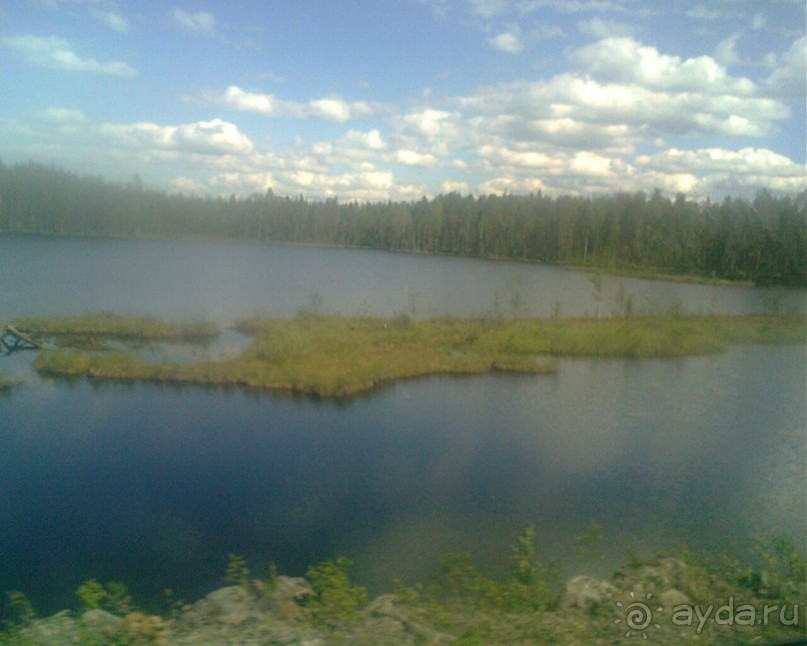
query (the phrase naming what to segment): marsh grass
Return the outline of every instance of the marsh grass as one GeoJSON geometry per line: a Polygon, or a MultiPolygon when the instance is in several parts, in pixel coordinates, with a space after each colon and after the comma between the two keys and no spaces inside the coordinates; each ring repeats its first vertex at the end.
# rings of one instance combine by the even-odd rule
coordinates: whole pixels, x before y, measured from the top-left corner
{"type": "MultiPolygon", "coordinates": [[[[124,380],[146,380],[214,384],[234,384],[254,387],[287,389],[329,397],[347,397],[397,379],[436,374],[469,374],[499,371],[539,373],[556,371],[556,357],[674,357],[722,352],[732,343],[805,343],[807,330],[803,316],[699,317],[633,317],[605,319],[524,319],[506,320],[438,318],[418,321],[400,316],[392,319],[305,314],[294,319],[249,318],[238,323],[237,330],[254,338],[251,343],[238,357],[221,361],[198,361],[190,364],[150,363],[125,352],[40,351],[34,367],[49,374],[124,380]]],[[[59,328],[69,333],[70,319],[59,328]]],[[[129,325],[118,319],[121,329],[132,330],[129,325]]]]}
{"type": "Polygon", "coordinates": [[[129,317],[106,312],[100,312],[80,316],[57,318],[30,318],[18,319],[14,323],[17,327],[40,337],[58,337],[63,343],[78,342],[87,342],[92,339],[105,338],[124,340],[202,341],[211,339],[220,333],[220,329],[214,324],[203,321],[184,322],[180,323],[163,321],[154,317],[129,317]]]}
{"type": "Polygon", "coordinates": [[[17,386],[23,381],[19,378],[13,377],[8,375],[0,374],[0,392],[8,391],[17,386]]]}

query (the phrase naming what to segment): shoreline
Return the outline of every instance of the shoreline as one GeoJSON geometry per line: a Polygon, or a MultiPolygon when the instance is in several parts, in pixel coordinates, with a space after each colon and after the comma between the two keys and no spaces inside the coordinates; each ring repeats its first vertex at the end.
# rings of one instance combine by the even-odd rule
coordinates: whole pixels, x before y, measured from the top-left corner
{"type": "MultiPolygon", "coordinates": [[[[571,577],[535,559],[534,528],[527,527],[511,547],[509,576],[493,578],[482,572],[469,554],[450,554],[428,582],[404,585],[370,600],[366,589],[350,580],[351,561],[341,556],[307,568],[304,577],[283,576],[270,564],[267,578],[253,577],[245,558],[231,553],[222,586],[191,603],[182,602],[167,591],[159,610],[139,610],[123,582],[87,580],[75,591],[82,608],[38,618],[34,606],[22,592],[8,592],[7,616],[0,629],[0,644],[49,645],[55,643],[127,644],[218,644],[247,643],[330,644],[505,643],[610,644],[626,637],[626,626],[634,630],[632,637],[651,631],[654,643],[678,644],[695,639],[704,644],[783,642],[807,635],[807,614],[801,574],[807,564],[787,540],[770,538],[756,541],[757,560],[741,560],[724,553],[697,553],[682,549],[650,559],[631,554],[607,581],[580,574],[571,577]],[[643,605],[654,622],[631,625],[629,610],[643,605]]],[[[584,543],[596,551],[596,541],[584,543]]]]}

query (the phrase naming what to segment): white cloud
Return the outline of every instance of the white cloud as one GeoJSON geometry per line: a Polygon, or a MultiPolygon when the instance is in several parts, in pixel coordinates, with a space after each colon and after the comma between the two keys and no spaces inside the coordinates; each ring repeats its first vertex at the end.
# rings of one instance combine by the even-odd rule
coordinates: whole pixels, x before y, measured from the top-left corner
{"type": "Polygon", "coordinates": [[[398,128],[405,134],[413,135],[431,142],[445,141],[456,138],[461,133],[461,118],[459,113],[430,108],[426,108],[401,116],[396,120],[398,128]]]}
{"type": "Polygon", "coordinates": [[[394,154],[393,158],[396,163],[408,166],[415,166],[430,167],[436,165],[437,161],[436,157],[434,155],[427,153],[420,153],[414,150],[408,149],[399,149],[394,154]]]}
{"type": "Polygon", "coordinates": [[[239,86],[229,86],[221,99],[222,104],[232,109],[240,111],[261,114],[265,116],[277,116],[281,111],[278,102],[274,95],[270,94],[245,92],[239,86]]]}
{"type": "Polygon", "coordinates": [[[82,72],[121,77],[131,77],[138,73],[126,63],[117,61],[99,62],[94,59],[83,59],[76,54],[66,40],[56,36],[43,37],[37,36],[14,36],[3,39],[4,44],[17,52],[30,62],[36,65],[48,68],[74,72],[82,72]]]}
{"type": "Polygon", "coordinates": [[[631,34],[631,27],[611,20],[602,19],[598,17],[595,17],[586,21],[579,22],[577,26],[580,32],[586,34],[599,38],[626,36],[631,34]]]}
{"type": "Polygon", "coordinates": [[[383,150],[387,148],[387,144],[383,139],[378,129],[374,129],[367,132],[363,132],[351,130],[342,137],[341,141],[346,144],[362,148],[366,148],[372,150],[383,150]]]}
{"type": "Polygon", "coordinates": [[[120,33],[124,33],[128,32],[130,27],[128,21],[120,15],[110,11],[94,11],[92,12],[94,17],[111,29],[120,33]]]}
{"type": "Polygon", "coordinates": [[[252,151],[253,145],[247,136],[239,132],[237,126],[219,119],[215,119],[211,121],[203,121],[177,126],[174,136],[177,146],[181,148],[204,154],[217,154],[224,153],[245,154],[252,151]]]}
{"type": "Polygon", "coordinates": [[[796,192],[805,189],[806,167],[768,149],[744,148],[736,151],[719,148],[705,148],[694,150],[681,150],[674,148],[653,155],[638,157],[636,163],[643,167],[666,175],[673,174],[689,174],[699,176],[697,190],[702,194],[714,194],[718,192],[736,192],[743,189],[753,189],[764,187],[777,191],[796,192]]]}
{"type": "Polygon", "coordinates": [[[155,150],[186,152],[204,155],[221,155],[226,154],[243,155],[252,152],[253,144],[247,136],[239,132],[237,126],[219,119],[214,119],[175,126],[163,126],[148,122],[142,122],[130,124],[103,124],[100,128],[101,134],[120,144],[139,148],[147,152],[155,150]]]}
{"type": "Polygon", "coordinates": [[[549,8],[561,13],[602,12],[620,12],[626,10],[619,1],[613,0],[518,0],[516,7],[523,13],[527,14],[544,9],[549,8]]]}
{"type": "Polygon", "coordinates": [[[489,44],[495,49],[499,51],[511,54],[517,54],[522,51],[524,46],[520,36],[520,31],[516,28],[509,31],[501,33],[489,39],[489,44]]]}
{"type": "Polygon", "coordinates": [[[698,20],[705,20],[709,21],[721,19],[725,16],[724,12],[719,11],[702,5],[697,5],[694,7],[686,11],[686,16],[698,20]]]}
{"type": "Polygon", "coordinates": [[[208,12],[201,11],[194,13],[175,8],[172,13],[175,21],[184,28],[194,32],[209,35],[214,33],[216,22],[214,15],[208,12]]]}
{"type": "Polygon", "coordinates": [[[40,111],[37,116],[47,122],[57,124],[66,124],[75,125],[85,123],[87,120],[86,116],[79,110],[59,107],[52,107],[40,111]]]}
{"type": "Polygon", "coordinates": [[[668,90],[681,92],[694,91],[714,94],[727,92],[739,95],[751,95],[756,89],[755,83],[746,78],[729,76],[723,66],[708,56],[686,59],[659,53],[654,47],[645,46],[630,37],[609,37],[575,51],[571,57],[573,61],[597,79],[622,83],[636,83],[648,88],[668,90]]]}
{"type": "Polygon", "coordinates": [[[774,177],[799,177],[803,182],[805,168],[786,157],[770,150],[747,147],[737,151],[720,148],[702,148],[695,150],[682,150],[674,148],[647,156],[641,156],[636,160],[641,164],[658,170],[689,171],[699,170],[718,171],[732,171],[742,174],[751,172],[756,175],[768,175],[774,177]]]}
{"type": "Polygon", "coordinates": [[[323,99],[313,100],[309,103],[313,116],[332,121],[343,122],[351,119],[351,106],[343,100],[338,98],[327,98],[323,99]]]}
{"type": "Polygon", "coordinates": [[[446,180],[442,182],[441,188],[441,192],[445,194],[455,192],[466,196],[472,192],[469,183],[464,181],[446,180]]]}
{"type": "MultiPolygon", "coordinates": [[[[770,95],[804,103],[807,92],[807,37],[803,36],[794,42],[788,50],[780,56],[771,57],[770,62],[775,69],[765,82],[766,89],[770,95]]],[[[803,113],[803,104],[801,108],[803,113]]]]}
{"type": "Polygon", "coordinates": [[[504,12],[508,9],[508,0],[470,0],[470,5],[473,13],[487,19],[504,12]]]}
{"type": "Polygon", "coordinates": [[[741,61],[736,51],[736,46],[741,34],[737,32],[719,42],[715,50],[715,60],[720,64],[726,67],[740,63],[741,61]]]}
{"type": "Polygon", "coordinates": [[[303,103],[279,99],[274,94],[248,92],[235,85],[227,87],[222,97],[208,93],[202,96],[202,101],[223,105],[234,110],[259,114],[269,117],[312,118],[338,122],[344,122],[354,118],[365,118],[384,110],[384,106],[361,101],[349,102],[337,96],[311,100],[307,103],[303,103]]]}
{"type": "Polygon", "coordinates": [[[541,140],[558,144],[624,148],[633,144],[640,138],[662,134],[713,133],[746,136],[761,136],[771,131],[775,123],[790,116],[785,106],[772,99],[691,92],[672,92],[643,87],[636,83],[606,83],[574,74],[562,74],[547,81],[537,82],[515,82],[483,88],[473,95],[456,99],[456,103],[465,115],[477,115],[472,122],[479,133],[489,132],[514,139],[541,140]]]}

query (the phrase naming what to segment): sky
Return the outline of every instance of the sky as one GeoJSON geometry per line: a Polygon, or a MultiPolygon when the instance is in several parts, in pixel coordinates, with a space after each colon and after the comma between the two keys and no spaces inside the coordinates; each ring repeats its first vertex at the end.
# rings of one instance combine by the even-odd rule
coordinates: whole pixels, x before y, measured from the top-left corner
{"type": "Polygon", "coordinates": [[[478,195],[537,192],[582,195],[655,190],[697,198],[752,195],[763,186],[780,195],[805,189],[805,78],[807,2],[796,0],[215,0],[8,0],[0,5],[0,158],[5,164],[32,161],[125,183],[138,175],[149,187],[188,194],[236,196],[265,193],[346,200],[415,200],[453,191],[478,195]]]}

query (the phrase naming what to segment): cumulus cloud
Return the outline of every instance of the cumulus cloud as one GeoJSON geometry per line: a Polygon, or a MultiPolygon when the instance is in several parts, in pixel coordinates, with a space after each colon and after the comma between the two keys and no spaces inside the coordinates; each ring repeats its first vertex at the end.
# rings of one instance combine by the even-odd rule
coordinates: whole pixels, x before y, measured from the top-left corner
{"type": "Polygon", "coordinates": [[[636,159],[640,164],[658,170],[687,171],[698,170],[721,171],[733,171],[742,174],[750,172],[756,175],[765,175],[783,177],[799,177],[803,180],[805,168],[786,157],[770,150],[747,147],[736,151],[720,148],[702,148],[694,150],[682,150],[674,148],[647,156],[641,156],[636,159]]]}
{"type": "Polygon", "coordinates": [[[155,149],[211,155],[231,154],[242,155],[252,152],[253,145],[250,139],[239,131],[236,125],[219,119],[208,120],[174,126],[162,126],[154,123],[144,122],[129,124],[103,124],[99,130],[103,135],[119,143],[148,150],[155,149]]]}
{"type": "Polygon", "coordinates": [[[756,88],[755,84],[747,78],[730,76],[722,65],[709,56],[704,56],[688,59],[662,54],[656,48],[643,45],[631,37],[609,37],[579,49],[573,53],[571,60],[599,80],[623,83],[635,83],[644,87],[681,92],[701,92],[710,94],[727,93],[746,96],[752,94],[756,88]]]}
{"type": "Polygon", "coordinates": [[[279,99],[273,94],[244,91],[239,86],[228,86],[222,96],[207,94],[202,97],[205,101],[222,105],[234,110],[259,114],[269,117],[312,118],[338,122],[344,122],[354,118],[364,118],[370,116],[383,109],[383,106],[376,105],[361,101],[349,102],[337,96],[316,99],[303,103],[279,99]]]}
{"type": "Polygon", "coordinates": [[[491,131],[516,138],[572,143],[576,132],[595,137],[589,146],[596,145],[624,147],[636,138],[669,134],[709,133],[746,136],[760,136],[770,131],[775,123],[790,116],[784,105],[772,99],[683,91],[677,92],[642,86],[634,81],[626,83],[604,82],[578,74],[561,74],[547,81],[529,82],[522,81],[481,88],[476,94],[455,99],[462,113],[478,115],[475,125],[482,131],[491,131]]]}
{"type": "Polygon", "coordinates": [[[325,99],[312,100],[309,105],[313,116],[332,121],[343,122],[351,118],[351,108],[349,104],[343,100],[338,98],[327,98],[325,99]]]}
{"type": "Polygon", "coordinates": [[[132,77],[138,73],[126,63],[117,61],[100,62],[91,58],[82,58],[77,55],[66,40],[56,36],[45,37],[25,35],[5,38],[3,42],[8,47],[15,51],[28,61],[33,64],[43,67],[73,72],[82,72],[121,77],[132,77]]]}
{"type": "Polygon", "coordinates": [[[175,8],[172,13],[175,22],[187,30],[207,35],[214,34],[216,23],[215,17],[212,13],[202,11],[194,13],[175,8]]]}
{"type": "Polygon", "coordinates": [[[450,180],[443,180],[441,187],[441,192],[445,194],[454,192],[465,195],[469,194],[472,192],[470,184],[466,181],[450,180]]]}
{"type": "Polygon", "coordinates": [[[777,191],[796,192],[804,189],[807,168],[771,150],[747,147],[736,151],[720,148],[703,148],[695,150],[681,150],[674,148],[648,156],[639,156],[636,163],[642,167],[666,174],[689,174],[699,176],[697,189],[704,194],[713,193],[718,191],[733,192],[745,188],[755,189],[763,186],[777,191]]]}
{"type": "Polygon", "coordinates": [[[311,146],[310,150],[311,156],[307,156],[298,150],[295,155],[295,166],[304,170],[325,173],[328,168],[345,168],[355,171],[368,172],[377,170],[377,163],[382,160],[382,153],[389,147],[377,128],[366,132],[355,130],[350,130],[335,141],[320,141],[311,146]]]}
{"type": "Polygon", "coordinates": [[[257,93],[247,92],[236,86],[229,86],[226,90],[221,98],[221,103],[226,106],[237,111],[250,112],[267,116],[278,116],[284,109],[273,94],[257,93]]]}
{"type": "Polygon", "coordinates": [[[436,165],[437,159],[435,156],[429,153],[422,153],[409,149],[399,149],[393,154],[393,159],[396,163],[408,166],[415,166],[430,167],[436,165]]]}
{"type": "Polygon", "coordinates": [[[350,130],[341,138],[341,142],[348,145],[373,150],[383,150],[387,148],[387,143],[385,142],[378,129],[373,129],[367,132],[363,132],[354,130],[350,130]]]}

